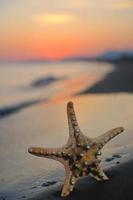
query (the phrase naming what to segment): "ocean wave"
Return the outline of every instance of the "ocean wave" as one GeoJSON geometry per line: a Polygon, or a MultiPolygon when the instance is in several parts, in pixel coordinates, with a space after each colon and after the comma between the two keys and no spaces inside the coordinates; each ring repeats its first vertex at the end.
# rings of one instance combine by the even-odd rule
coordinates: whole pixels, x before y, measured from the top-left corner
{"type": "Polygon", "coordinates": [[[24,109],[33,105],[38,104],[42,102],[46,102],[49,100],[45,99],[35,99],[33,100],[29,100],[15,104],[16,105],[5,106],[7,107],[0,108],[0,118],[3,118],[8,116],[12,114],[20,111],[24,109]]]}
{"type": "Polygon", "coordinates": [[[33,81],[30,85],[30,86],[34,88],[43,87],[47,86],[57,81],[64,79],[64,77],[59,77],[51,76],[51,75],[46,77],[42,77],[38,79],[33,81]]]}

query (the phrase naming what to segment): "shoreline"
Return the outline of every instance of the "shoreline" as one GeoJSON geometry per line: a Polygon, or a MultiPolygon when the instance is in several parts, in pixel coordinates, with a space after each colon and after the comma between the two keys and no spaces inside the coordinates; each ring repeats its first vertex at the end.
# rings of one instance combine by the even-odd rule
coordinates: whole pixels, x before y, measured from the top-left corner
{"type": "Polygon", "coordinates": [[[131,159],[121,164],[116,165],[105,170],[104,169],[105,173],[109,176],[109,181],[107,181],[99,182],[89,176],[82,179],[78,181],[74,190],[68,197],[62,198],[60,196],[62,185],[56,185],[51,189],[50,189],[46,192],[41,193],[32,198],[28,198],[28,200],[45,200],[43,199],[52,200],[59,200],[63,199],[70,200],[82,200],[84,196],[84,200],[89,200],[87,199],[95,200],[99,199],[106,200],[131,200],[133,196],[133,192],[132,188],[133,182],[133,158],[131,158],[131,159]]]}
{"type": "MultiPolygon", "coordinates": [[[[41,102],[35,100],[35,102],[30,101],[15,105],[2,110],[1,124],[1,130],[2,152],[5,152],[1,156],[1,182],[3,189],[1,187],[0,199],[14,200],[16,199],[23,200],[21,199],[30,200],[60,200],[60,194],[64,176],[64,172],[57,163],[52,162],[34,159],[27,154],[27,148],[32,145],[44,145],[48,146],[57,145],[62,142],[64,143],[66,135],[66,125],[64,109],[64,103],[47,106],[41,102]],[[24,108],[28,108],[30,105],[32,109],[26,109],[22,112],[24,108]],[[58,140],[53,140],[53,134],[54,132],[54,136],[58,140]],[[4,116],[13,116],[5,119],[4,116]],[[47,178],[47,171],[51,171],[50,172],[47,178]],[[53,171],[57,168],[60,171],[53,171]],[[49,123],[49,116],[51,120],[49,123]],[[35,106],[39,104],[38,103],[42,105],[35,106]],[[17,115],[11,115],[16,113],[17,115]],[[56,117],[58,112],[58,118],[56,117]],[[60,138],[60,142],[59,142],[58,138],[60,138]],[[8,158],[6,161],[5,157],[8,158]],[[51,125],[52,122],[53,128],[51,125]]],[[[91,138],[95,136],[95,131],[98,135],[102,131],[119,124],[125,127],[127,134],[122,136],[111,144],[105,153],[103,153],[102,158],[104,163],[103,166],[111,178],[108,182],[100,183],[89,177],[82,179],[76,185],[76,189],[70,196],[64,199],[73,200],[99,199],[97,198],[109,200],[116,199],[121,200],[130,199],[130,196],[123,194],[120,196],[116,194],[120,192],[122,187],[126,192],[127,194],[132,192],[131,185],[132,185],[131,178],[133,179],[133,162],[127,162],[128,158],[133,158],[133,148],[129,149],[132,144],[132,105],[133,97],[132,93],[120,94],[119,95],[107,93],[105,95],[101,93],[94,93],[89,95],[87,94],[74,99],[77,109],[79,108],[79,117],[83,130],[91,134],[91,138]],[[118,155],[117,151],[121,151],[122,149],[125,153],[118,155]],[[112,158],[115,154],[115,158],[113,161],[112,158]],[[125,170],[129,173],[125,174],[124,170],[125,170]],[[118,177],[116,176],[120,173],[122,174],[118,177]],[[110,190],[115,190],[111,194],[110,190]],[[95,190],[98,193],[96,197],[95,190]],[[125,199],[122,199],[123,195],[125,199]]],[[[133,71],[132,63],[125,62],[121,64],[119,60],[119,63],[115,63],[116,67],[113,74],[115,81],[119,73],[121,73],[120,80],[122,85],[128,84],[124,77],[133,76],[132,69],[133,71]],[[128,69],[126,63],[128,63],[128,69]]],[[[112,72],[110,71],[106,76],[106,83],[110,80],[112,82],[110,75],[112,72]]],[[[114,81],[112,84],[116,84],[114,81]]],[[[133,77],[131,81],[133,82],[133,77]]]]}
{"type": "Polygon", "coordinates": [[[133,60],[120,60],[122,61],[108,62],[114,64],[114,70],[108,74],[101,80],[96,83],[90,87],[89,87],[77,94],[75,95],[80,95],[97,94],[102,94],[119,93],[123,93],[121,92],[128,93],[133,93],[133,60]]]}

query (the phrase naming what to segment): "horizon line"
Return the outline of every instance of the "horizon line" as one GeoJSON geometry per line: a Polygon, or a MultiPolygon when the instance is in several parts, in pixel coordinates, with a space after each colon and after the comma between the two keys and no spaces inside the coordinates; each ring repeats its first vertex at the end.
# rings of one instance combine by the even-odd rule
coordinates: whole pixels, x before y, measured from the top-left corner
{"type": "Polygon", "coordinates": [[[122,54],[126,54],[124,55],[128,54],[132,56],[133,56],[133,49],[129,50],[128,49],[124,49],[122,50],[106,50],[100,53],[98,53],[94,55],[80,54],[70,55],[58,58],[50,58],[43,56],[45,57],[37,57],[21,58],[6,58],[8,59],[4,58],[5,59],[1,58],[0,57],[0,62],[53,62],[64,61],[68,59],[68,60],[75,59],[97,59],[99,57],[103,56],[105,54],[111,53],[116,54],[114,53],[118,54],[116,53],[122,54]]]}

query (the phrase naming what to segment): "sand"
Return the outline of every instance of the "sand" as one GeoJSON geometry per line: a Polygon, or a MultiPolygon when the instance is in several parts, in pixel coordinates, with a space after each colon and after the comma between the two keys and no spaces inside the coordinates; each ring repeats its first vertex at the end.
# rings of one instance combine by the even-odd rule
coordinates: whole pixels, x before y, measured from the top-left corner
{"type": "MultiPolygon", "coordinates": [[[[105,200],[132,200],[133,198],[133,192],[132,188],[133,182],[133,160],[131,160],[123,164],[118,164],[115,166],[106,170],[106,173],[110,179],[111,180],[100,182],[95,181],[94,179],[89,177],[81,179],[76,185],[75,189],[71,195],[63,199],[69,200],[89,200],[87,199],[94,200],[98,200],[96,199],[105,200]]],[[[38,195],[31,199],[29,200],[58,200],[63,198],[60,197],[61,187],[60,185],[47,193],[42,193],[38,195]]]]}
{"type": "MultiPolygon", "coordinates": [[[[65,109],[65,103],[63,102],[59,104],[41,104],[35,101],[31,101],[17,105],[17,107],[7,107],[5,111],[1,109],[1,121],[0,125],[1,129],[1,148],[3,153],[1,155],[2,161],[0,165],[3,170],[1,174],[1,183],[4,189],[4,192],[0,193],[0,200],[16,200],[20,199],[31,200],[59,200],[62,184],[64,174],[62,172],[63,166],[59,166],[56,162],[48,160],[44,160],[40,158],[32,157],[27,152],[28,147],[33,145],[40,146],[58,146],[65,143],[67,139],[68,133],[65,109]],[[54,185],[50,184],[47,188],[48,181],[56,182],[54,185]],[[47,179],[47,172],[51,173],[47,179]],[[52,170],[55,173],[51,176],[52,170]],[[58,118],[55,114],[58,113],[58,118]]],[[[104,77],[104,79],[96,83],[89,89],[89,84],[88,86],[88,91],[81,93],[84,94],[72,99],[74,101],[78,119],[84,134],[90,137],[94,137],[111,128],[121,125],[125,128],[124,134],[117,137],[112,141],[109,144],[104,150],[105,155],[102,155],[103,163],[104,164],[108,163],[109,168],[106,171],[110,179],[108,182],[102,182],[100,183],[89,177],[83,179],[78,182],[74,191],[67,199],[70,200],[76,200],[81,199],[86,200],[91,199],[121,200],[133,199],[132,189],[133,179],[133,160],[124,163],[120,161],[127,155],[128,159],[133,159],[133,148],[130,149],[133,139],[132,117],[133,87],[133,74],[132,61],[114,62],[115,67],[113,71],[104,77]],[[116,152],[122,149],[121,159],[115,159],[113,169],[111,161],[112,155],[118,153],[116,152]],[[117,95],[120,92],[127,92],[122,94],[117,95]]]]}
{"type": "MultiPolygon", "coordinates": [[[[121,165],[118,161],[115,166],[111,167],[107,170],[106,169],[106,173],[110,179],[109,181],[99,182],[95,181],[93,178],[89,177],[81,179],[76,185],[75,190],[71,193],[72,194],[64,199],[71,200],[89,200],[87,199],[94,200],[98,200],[96,199],[105,200],[129,200],[133,199],[133,192],[132,188],[133,182],[133,161],[131,158],[131,160],[122,164],[121,165]]],[[[120,61],[114,62],[114,70],[103,78],[104,79],[100,81],[93,85],[93,86],[86,89],[80,93],[80,95],[84,95],[96,93],[122,93],[120,92],[132,93],[133,91],[133,60],[126,60],[124,61],[120,61]]],[[[54,200],[63,199],[60,197],[61,187],[62,186],[58,186],[51,190],[46,194],[46,192],[38,195],[31,199],[29,200],[43,200],[45,199],[50,200],[54,200]]]]}
{"type": "Polygon", "coordinates": [[[131,60],[125,60],[117,61],[113,62],[114,66],[114,70],[110,73],[106,75],[103,79],[98,82],[91,87],[89,87],[80,93],[80,95],[85,94],[89,94],[102,93],[100,94],[107,93],[120,93],[124,92],[131,93],[133,92],[133,59],[131,60]]]}

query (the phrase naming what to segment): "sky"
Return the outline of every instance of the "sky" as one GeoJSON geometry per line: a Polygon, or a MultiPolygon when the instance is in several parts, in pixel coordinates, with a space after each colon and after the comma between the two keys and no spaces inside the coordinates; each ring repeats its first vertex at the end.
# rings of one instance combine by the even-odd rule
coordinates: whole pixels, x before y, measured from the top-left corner
{"type": "Polygon", "coordinates": [[[44,58],[49,59],[58,59],[69,56],[84,55],[96,55],[105,51],[112,50],[133,50],[133,0],[0,0],[0,60],[11,60],[44,58]]]}

